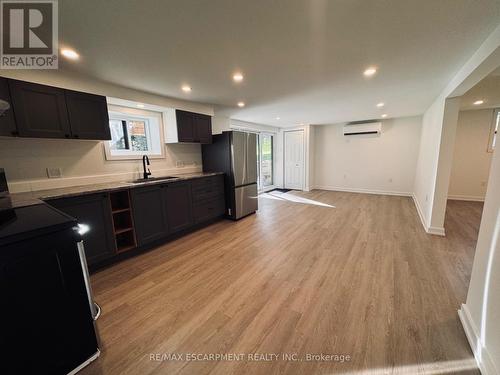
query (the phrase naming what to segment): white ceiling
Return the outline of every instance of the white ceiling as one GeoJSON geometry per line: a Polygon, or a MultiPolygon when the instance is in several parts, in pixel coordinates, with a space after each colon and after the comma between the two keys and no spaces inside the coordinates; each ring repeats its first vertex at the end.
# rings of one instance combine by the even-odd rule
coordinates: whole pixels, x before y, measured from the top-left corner
{"type": "Polygon", "coordinates": [[[500,108],[500,68],[499,68],[481,81],[467,92],[461,97],[461,104],[460,106],[461,110],[476,110],[490,108],[500,108]],[[478,100],[482,100],[485,102],[480,105],[474,105],[473,103],[478,100]]]}
{"type": "Polygon", "coordinates": [[[391,117],[422,114],[452,77],[493,30],[500,20],[500,0],[424,0],[412,1],[390,0],[171,0],[167,1],[153,0],[65,0],[59,2],[61,44],[75,48],[83,56],[78,63],[61,62],[62,69],[74,71],[102,80],[154,93],[216,105],[222,114],[241,120],[277,126],[292,126],[301,123],[323,124],[376,118],[385,111],[391,117]],[[371,79],[365,79],[361,73],[369,65],[379,66],[379,73],[371,79]],[[245,76],[244,83],[237,85],[230,79],[235,70],[241,70],[245,76]],[[179,88],[185,82],[193,87],[192,93],[184,94],[179,88]],[[240,99],[248,104],[242,110],[235,105],[240,99]],[[374,106],[380,101],[387,103],[383,111],[374,106]]]}

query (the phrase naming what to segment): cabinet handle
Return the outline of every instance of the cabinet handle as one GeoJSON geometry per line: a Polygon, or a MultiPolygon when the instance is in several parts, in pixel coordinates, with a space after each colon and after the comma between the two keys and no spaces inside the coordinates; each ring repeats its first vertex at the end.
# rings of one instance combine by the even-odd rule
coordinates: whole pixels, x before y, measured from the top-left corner
{"type": "Polygon", "coordinates": [[[69,134],[65,134],[65,137],[68,138],[71,136],[69,134]]]}
{"type": "Polygon", "coordinates": [[[74,137],[75,138],[77,138],[78,140],[79,136],[80,135],[75,134],[74,137]]]}
{"type": "Polygon", "coordinates": [[[13,131],[10,133],[14,136],[18,136],[19,134],[19,132],[17,131],[13,131]]]}

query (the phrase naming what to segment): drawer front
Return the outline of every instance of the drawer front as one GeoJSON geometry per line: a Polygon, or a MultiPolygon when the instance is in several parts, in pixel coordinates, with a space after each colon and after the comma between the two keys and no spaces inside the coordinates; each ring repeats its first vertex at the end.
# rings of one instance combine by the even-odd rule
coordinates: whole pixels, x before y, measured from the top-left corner
{"type": "Polygon", "coordinates": [[[215,176],[194,181],[192,186],[193,200],[196,202],[208,200],[212,200],[224,195],[224,187],[223,180],[222,176],[215,176]]]}
{"type": "Polygon", "coordinates": [[[218,199],[211,200],[196,204],[193,208],[195,222],[198,223],[212,219],[221,216],[225,213],[225,205],[224,196],[216,198],[218,199]]]}

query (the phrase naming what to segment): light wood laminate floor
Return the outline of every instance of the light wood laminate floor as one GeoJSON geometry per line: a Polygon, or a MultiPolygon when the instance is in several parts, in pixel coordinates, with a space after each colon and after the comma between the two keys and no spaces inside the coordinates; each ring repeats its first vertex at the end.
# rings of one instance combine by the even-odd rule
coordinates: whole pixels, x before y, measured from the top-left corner
{"type": "Polygon", "coordinates": [[[447,238],[432,236],[423,232],[412,198],[322,191],[317,190],[309,193],[265,194],[259,198],[260,212],[237,222],[222,221],[142,255],[125,261],[91,276],[95,297],[103,312],[98,324],[102,341],[102,356],[81,373],[86,374],[421,374],[479,374],[458,318],[457,311],[466,298],[482,206],[478,203],[449,201],[446,224],[447,238]],[[243,355],[242,360],[203,361],[185,360],[189,353],[198,354],[234,353],[243,355]],[[327,358],[308,361],[307,354],[322,354],[350,355],[350,361],[337,362],[327,358]],[[181,360],[152,360],[150,355],[184,355],[181,360]],[[253,353],[268,354],[266,358],[250,357],[253,353]],[[292,356],[285,361],[283,354],[292,356]]]}

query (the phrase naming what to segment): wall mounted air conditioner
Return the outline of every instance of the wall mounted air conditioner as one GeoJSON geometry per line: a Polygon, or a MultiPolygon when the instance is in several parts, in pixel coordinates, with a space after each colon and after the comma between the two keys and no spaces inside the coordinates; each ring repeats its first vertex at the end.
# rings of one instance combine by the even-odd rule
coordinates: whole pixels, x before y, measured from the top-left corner
{"type": "Polygon", "coordinates": [[[380,134],[382,129],[382,122],[372,122],[370,123],[362,123],[346,124],[343,128],[343,132],[344,136],[356,135],[373,134],[380,134]]]}

